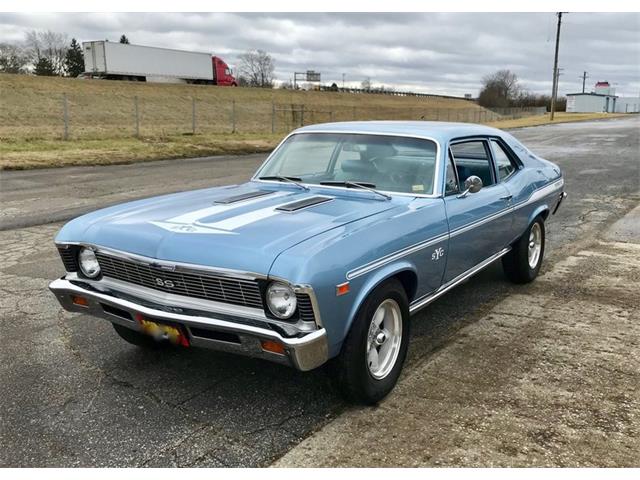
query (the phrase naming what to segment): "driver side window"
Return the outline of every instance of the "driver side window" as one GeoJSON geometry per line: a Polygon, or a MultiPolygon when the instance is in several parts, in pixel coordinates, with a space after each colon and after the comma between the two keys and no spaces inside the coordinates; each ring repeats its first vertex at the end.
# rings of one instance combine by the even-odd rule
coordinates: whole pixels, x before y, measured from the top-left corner
{"type": "Polygon", "coordinates": [[[484,187],[489,186],[495,183],[491,157],[488,143],[484,140],[470,140],[452,144],[450,148],[453,158],[458,178],[460,190],[464,190],[464,182],[471,176],[478,176],[482,181],[484,187]]]}

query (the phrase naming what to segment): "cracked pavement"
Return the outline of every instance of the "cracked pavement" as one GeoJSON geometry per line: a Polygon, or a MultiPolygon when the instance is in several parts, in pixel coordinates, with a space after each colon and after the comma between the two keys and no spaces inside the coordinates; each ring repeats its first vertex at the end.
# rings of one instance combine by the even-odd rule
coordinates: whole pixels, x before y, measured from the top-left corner
{"type": "MultiPolygon", "coordinates": [[[[266,466],[332,420],[359,409],[345,406],[330,385],[323,370],[305,373],[256,360],[198,349],[171,349],[167,351],[141,351],[121,341],[106,321],[62,311],[46,285],[64,272],[52,240],[61,223],[53,223],[80,211],[133,197],[247,180],[263,155],[162,162],[112,167],[90,167],[28,172],[0,172],[0,343],[0,402],[0,466],[266,466]]],[[[639,117],[528,128],[513,131],[528,147],[563,167],[569,196],[548,226],[544,272],[552,276],[570,258],[588,250],[595,238],[640,201],[639,117]]],[[[451,368],[452,363],[461,362],[464,351],[448,350],[462,328],[474,325],[504,300],[526,305],[529,296],[503,278],[499,265],[494,265],[415,316],[405,378],[423,374],[429,379],[436,368],[451,368]]],[[[594,422],[615,421],[615,410],[594,410],[594,422]]],[[[563,302],[544,302],[535,307],[543,314],[545,309],[563,309],[563,302]]],[[[567,279],[552,285],[568,297],[584,295],[561,285],[567,279]]],[[[580,338],[594,348],[607,348],[594,336],[580,338]]],[[[541,429],[533,436],[553,443],[553,434],[541,429]]],[[[490,363],[496,353],[489,349],[476,361],[490,363]]],[[[532,321],[529,334],[534,341],[538,325],[532,321]]],[[[444,429],[433,433],[450,439],[451,431],[444,429]]],[[[534,287],[539,292],[551,287],[542,282],[534,287]]],[[[469,333],[467,343],[484,340],[469,333]]],[[[444,373],[432,381],[445,382],[444,373]]],[[[522,377],[517,364],[510,368],[522,377]]],[[[553,347],[546,339],[539,346],[553,347]]],[[[525,321],[520,319],[511,330],[525,321]]]]}

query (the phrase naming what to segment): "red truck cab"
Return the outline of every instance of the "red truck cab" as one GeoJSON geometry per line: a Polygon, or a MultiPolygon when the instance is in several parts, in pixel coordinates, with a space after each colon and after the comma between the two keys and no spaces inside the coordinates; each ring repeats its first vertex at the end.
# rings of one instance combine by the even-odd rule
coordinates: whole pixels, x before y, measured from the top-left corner
{"type": "Polygon", "coordinates": [[[214,84],[221,86],[237,86],[236,80],[227,64],[221,59],[219,57],[213,56],[212,59],[212,63],[214,79],[214,84]]]}

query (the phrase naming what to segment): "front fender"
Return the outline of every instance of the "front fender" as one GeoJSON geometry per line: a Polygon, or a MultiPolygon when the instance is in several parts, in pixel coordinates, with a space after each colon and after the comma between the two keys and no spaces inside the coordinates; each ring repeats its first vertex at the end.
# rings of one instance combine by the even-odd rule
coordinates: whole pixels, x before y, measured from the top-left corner
{"type": "Polygon", "coordinates": [[[347,318],[343,325],[342,339],[345,338],[360,308],[365,300],[374,289],[386,280],[403,272],[412,272],[417,278],[417,270],[414,264],[406,260],[401,260],[387,265],[363,277],[357,290],[357,294],[353,301],[347,318]]]}

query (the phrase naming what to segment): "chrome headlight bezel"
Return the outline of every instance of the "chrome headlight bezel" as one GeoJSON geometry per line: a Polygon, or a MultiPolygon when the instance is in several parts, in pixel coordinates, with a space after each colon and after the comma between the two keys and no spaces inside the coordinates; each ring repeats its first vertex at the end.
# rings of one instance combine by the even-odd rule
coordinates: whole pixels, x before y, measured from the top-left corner
{"type": "Polygon", "coordinates": [[[101,271],[97,258],[93,249],[86,247],[80,247],[78,254],[78,265],[81,272],[84,276],[91,279],[95,279],[100,275],[101,271]]]}
{"type": "Polygon", "coordinates": [[[265,293],[265,302],[271,314],[280,319],[286,320],[291,318],[297,310],[297,298],[293,287],[285,282],[279,281],[272,281],[267,287],[265,293]]]}

